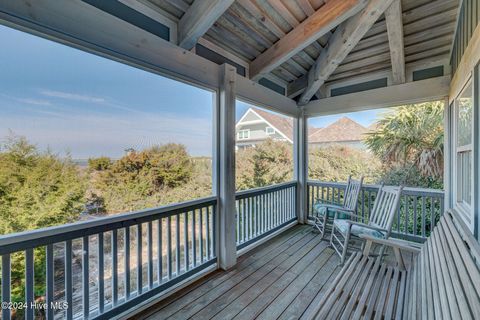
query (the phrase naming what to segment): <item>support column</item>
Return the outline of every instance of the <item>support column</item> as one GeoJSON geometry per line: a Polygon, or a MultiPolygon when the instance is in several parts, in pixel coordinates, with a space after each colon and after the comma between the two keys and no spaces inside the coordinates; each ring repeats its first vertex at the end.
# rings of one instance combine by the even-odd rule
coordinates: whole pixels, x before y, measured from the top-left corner
{"type": "Polygon", "coordinates": [[[296,206],[298,223],[304,224],[308,222],[307,215],[308,215],[307,200],[307,176],[308,164],[307,141],[307,120],[302,107],[296,119],[294,119],[294,178],[297,182],[297,199],[296,206]]]}
{"type": "Polygon", "coordinates": [[[478,241],[480,238],[480,186],[479,188],[480,180],[480,103],[479,98],[480,98],[479,69],[478,63],[474,68],[472,73],[473,103],[473,133],[472,138],[473,150],[472,163],[473,161],[472,197],[472,209],[474,213],[474,236],[478,241]]]}
{"type": "Polygon", "coordinates": [[[226,270],[234,266],[236,262],[235,219],[236,212],[235,201],[235,100],[236,96],[235,91],[236,71],[235,67],[225,64],[220,67],[220,83],[217,114],[217,153],[216,157],[218,170],[217,182],[218,208],[218,248],[217,253],[218,255],[219,267],[226,270]]]}
{"type": "Polygon", "coordinates": [[[452,197],[453,193],[452,173],[453,167],[452,156],[453,152],[452,145],[452,133],[453,131],[452,126],[454,117],[453,114],[453,105],[451,101],[447,98],[445,98],[444,103],[444,169],[444,199],[445,209],[453,208],[453,201],[452,197]]]}

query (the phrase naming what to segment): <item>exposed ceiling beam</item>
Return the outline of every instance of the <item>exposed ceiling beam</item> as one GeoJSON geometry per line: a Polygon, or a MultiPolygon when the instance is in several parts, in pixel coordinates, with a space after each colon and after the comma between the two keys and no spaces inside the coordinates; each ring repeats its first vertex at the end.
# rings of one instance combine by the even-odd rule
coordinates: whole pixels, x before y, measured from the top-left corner
{"type": "Polygon", "coordinates": [[[399,0],[395,0],[385,12],[385,17],[387,28],[392,68],[392,83],[397,84],[403,83],[406,81],[405,68],[404,38],[403,33],[402,11],[401,1],[399,0]]]}
{"type": "Polygon", "coordinates": [[[393,0],[370,0],[366,7],[360,12],[338,26],[329,41],[328,45],[320,54],[315,63],[308,72],[307,85],[299,100],[299,105],[304,105],[308,103],[312,97],[325,82],[334,71],[377,20],[385,10],[389,7],[393,0]]]}
{"type": "Polygon", "coordinates": [[[328,32],[347,19],[361,10],[369,0],[330,0],[321,7],[314,13],[255,59],[250,65],[250,75],[252,79],[256,80],[260,79],[263,75],[270,72],[328,32]]]}
{"type": "Polygon", "coordinates": [[[292,99],[296,97],[304,91],[307,85],[308,80],[307,79],[307,75],[305,75],[291,82],[287,87],[287,97],[292,98],[292,99]]]}
{"type": "Polygon", "coordinates": [[[194,47],[200,37],[202,37],[217,20],[230,6],[235,0],[210,0],[208,1],[200,0],[198,1],[194,1],[186,13],[181,18],[178,25],[178,42],[180,47],[189,50],[194,47]]]}
{"type": "Polygon", "coordinates": [[[315,94],[318,99],[323,99],[327,97],[328,91],[327,87],[324,85],[321,86],[319,90],[315,94]]]}
{"type": "Polygon", "coordinates": [[[321,99],[309,102],[304,108],[305,115],[309,117],[351,112],[382,108],[444,99],[448,95],[450,83],[450,76],[440,77],[394,85],[387,87],[321,99]]]}

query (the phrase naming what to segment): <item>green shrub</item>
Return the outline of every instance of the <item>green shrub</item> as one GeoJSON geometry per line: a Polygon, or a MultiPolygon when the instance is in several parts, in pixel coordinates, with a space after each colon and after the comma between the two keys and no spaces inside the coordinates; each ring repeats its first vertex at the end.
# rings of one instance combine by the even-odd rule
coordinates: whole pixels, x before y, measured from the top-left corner
{"type": "Polygon", "coordinates": [[[349,175],[358,178],[363,175],[365,183],[376,183],[381,175],[381,163],[374,155],[365,150],[355,148],[347,146],[337,145],[315,148],[311,148],[309,154],[309,179],[331,182],[342,182],[347,181],[349,175]]]}
{"type": "MultiPolygon", "coordinates": [[[[47,151],[42,153],[37,150],[36,146],[29,144],[25,138],[10,136],[5,143],[0,145],[0,221],[0,234],[5,234],[30,230],[73,222],[77,219],[84,206],[84,196],[86,188],[85,176],[81,174],[74,163],[68,158],[63,159],[47,151]]],[[[24,301],[25,292],[24,275],[24,253],[13,253],[11,257],[11,300],[17,302],[24,301]]],[[[45,272],[35,272],[35,296],[43,295],[45,288],[45,272]]],[[[45,264],[44,248],[35,249],[35,269],[44,270],[45,264]]],[[[16,317],[22,317],[23,312],[20,310],[16,313],[16,317]]]]}
{"type": "Polygon", "coordinates": [[[194,170],[194,165],[184,146],[179,144],[168,144],[161,146],[155,146],[139,152],[130,151],[123,157],[115,162],[106,170],[100,172],[93,178],[93,193],[102,198],[104,202],[106,212],[111,213],[129,211],[162,205],[173,202],[167,196],[173,188],[185,188],[192,177],[194,170]]]}
{"type": "Polygon", "coordinates": [[[28,143],[25,138],[11,137],[0,148],[0,218],[2,222],[0,226],[0,234],[31,230],[75,221],[83,209],[86,186],[85,176],[81,174],[76,165],[68,158],[63,159],[47,151],[43,153],[39,152],[35,146],[28,143]]]}
{"type": "Polygon", "coordinates": [[[109,169],[112,164],[112,160],[108,157],[99,157],[97,158],[92,158],[88,159],[88,166],[90,170],[97,171],[103,171],[109,169]]]}
{"type": "Polygon", "coordinates": [[[290,143],[268,139],[265,142],[258,144],[253,148],[242,149],[237,152],[236,157],[236,184],[237,190],[241,190],[265,186],[289,181],[293,179],[293,149],[290,143]]]}

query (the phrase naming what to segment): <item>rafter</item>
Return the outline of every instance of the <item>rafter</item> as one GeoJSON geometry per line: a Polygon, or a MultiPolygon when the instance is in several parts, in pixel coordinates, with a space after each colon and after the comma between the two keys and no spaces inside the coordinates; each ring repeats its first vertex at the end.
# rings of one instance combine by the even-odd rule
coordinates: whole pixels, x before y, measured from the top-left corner
{"type": "Polygon", "coordinates": [[[389,42],[390,53],[392,66],[392,83],[397,84],[403,83],[406,81],[405,70],[405,62],[404,43],[403,30],[402,15],[401,0],[395,0],[385,12],[385,17],[389,42]]]}
{"type": "Polygon", "coordinates": [[[178,26],[178,40],[179,46],[189,50],[194,47],[200,37],[204,35],[207,31],[215,22],[230,6],[235,0],[210,0],[208,1],[194,1],[188,10],[179,21],[178,26]]]}
{"type": "Polygon", "coordinates": [[[325,82],[334,71],[377,20],[385,10],[389,7],[393,0],[370,0],[366,7],[360,12],[340,25],[339,25],[330,39],[329,44],[320,54],[316,62],[309,70],[307,80],[307,86],[300,98],[299,105],[304,105],[309,102],[312,97],[325,82]]]}
{"type": "Polygon", "coordinates": [[[361,10],[366,4],[368,0],[330,0],[309,17],[255,59],[250,65],[250,75],[252,79],[256,80],[260,79],[263,75],[270,72],[316,40],[347,19],[361,10]]]}

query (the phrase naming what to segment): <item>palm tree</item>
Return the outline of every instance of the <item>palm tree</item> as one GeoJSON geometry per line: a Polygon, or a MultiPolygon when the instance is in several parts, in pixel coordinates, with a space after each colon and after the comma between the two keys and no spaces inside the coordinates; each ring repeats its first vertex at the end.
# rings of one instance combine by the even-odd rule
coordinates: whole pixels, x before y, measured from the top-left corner
{"type": "Polygon", "coordinates": [[[384,115],[382,119],[378,120],[376,129],[367,134],[366,143],[370,150],[384,161],[387,165],[416,166],[424,177],[442,178],[443,174],[443,102],[429,102],[415,105],[406,105],[398,108],[384,115]]]}

